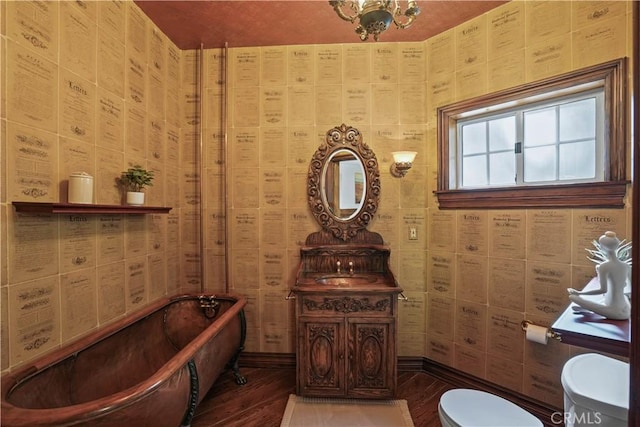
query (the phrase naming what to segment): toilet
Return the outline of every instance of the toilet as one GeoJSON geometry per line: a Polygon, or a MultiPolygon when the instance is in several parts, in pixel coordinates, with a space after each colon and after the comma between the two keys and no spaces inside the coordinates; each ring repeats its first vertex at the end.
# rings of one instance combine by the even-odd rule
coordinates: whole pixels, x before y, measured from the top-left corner
{"type": "Polygon", "coordinates": [[[562,371],[561,380],[564,391],[564,419],[566,427],[579,427],[596,425],[600,427],[627,427],[627,423],[629,400],[629,364],[613,358],[593,353],[577,355],[566,362],[562,371]]]}
{"type": "Polygon", "coordinates": [[[455,389],[445,392],[441,397],[438,409],[440,420],[443,427],[543,427],[543,423],[536,417],[509,401],[498,396],[481,391],[469,389],[455,389]]]}

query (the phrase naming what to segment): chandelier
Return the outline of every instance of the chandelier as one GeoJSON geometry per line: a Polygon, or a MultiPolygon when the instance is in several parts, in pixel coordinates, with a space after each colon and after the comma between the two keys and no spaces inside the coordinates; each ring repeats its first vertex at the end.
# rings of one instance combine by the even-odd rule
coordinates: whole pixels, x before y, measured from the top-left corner
{"type": "Polygon", "coordinates": [[[340,18],[346,21],[353,23],[359,19],[359,24],[355,30],[362,41],[366,41],[371,33],[373,36],[374,40],[378,41],[379,35],[389,27],[392,22],[400,29],[408,28],[416,18],[420,11],[415,0],[408,0],[407,8],[403,13],[398,0],[360,0],[356,1],[338,0],[331,0],[329,3],[340,18]],[[350,9],[350,13],[345,13],[343,7],[350,9]]]}

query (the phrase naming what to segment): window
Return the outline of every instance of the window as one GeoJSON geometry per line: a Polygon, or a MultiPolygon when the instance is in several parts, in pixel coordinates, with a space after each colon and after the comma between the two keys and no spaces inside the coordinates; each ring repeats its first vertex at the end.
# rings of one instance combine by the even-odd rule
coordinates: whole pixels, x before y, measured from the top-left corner
{"type": "Polygon", "coordinates": [[[456,188],[499,187],[559,183],[603,181],[604,109],[604,91],[601,87],[597,90],[511,109],[503,113],[492,113],[458,121],[456,133],[456,174],[451,175],[459,180],[453,182],[456,188]]]}
{"type": "Polygon", "coordinates": [[[441,108],[438,112],[438,200],[441,208],[578,207],[623,207],[626,190],[625,144],[626,138],[625,122],[626,76],[625,60],[621,59],[582,70],[441,108]]]}

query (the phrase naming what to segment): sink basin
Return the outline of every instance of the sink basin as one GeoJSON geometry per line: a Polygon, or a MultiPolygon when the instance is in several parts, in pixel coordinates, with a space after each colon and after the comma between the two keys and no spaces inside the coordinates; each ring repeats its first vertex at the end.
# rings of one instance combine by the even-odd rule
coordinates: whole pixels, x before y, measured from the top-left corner
{"type": "Polygon", "coordinates": [[[376,276],[370,275],[327,275],[315,279],[316,282],[321,284],[337,286],[349,286],[369,284],[377,281],[376,276]]]}

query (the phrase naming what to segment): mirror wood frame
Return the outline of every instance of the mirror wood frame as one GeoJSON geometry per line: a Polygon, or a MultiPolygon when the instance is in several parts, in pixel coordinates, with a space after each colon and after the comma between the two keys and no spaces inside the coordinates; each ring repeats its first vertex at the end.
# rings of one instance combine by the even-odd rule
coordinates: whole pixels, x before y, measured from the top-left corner
{"type": "Polygon", "coordinates": [[[358,129],[343,124],[326,131],[325,140],[318,148],[314,154],[309,166],[307,188],[308,202],[312,213],[323,230],[330,232],[333,236],[344,241],[348,241],[366,228],[378,208],[380,192],[380,177],[377,159],[374,152],[363,141],[362,135],[358,129]],[[365,174],[362,204],[355,214],[345,219],[341,218],[334,214],[328,205],[324,177],[326,168],[333,154],[340,150],[346,150],[352,153],[355,157],[362,164],[365,174]]]}

